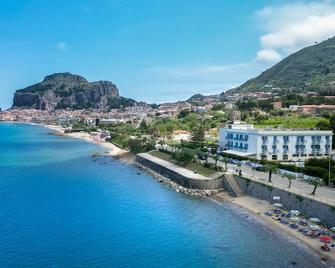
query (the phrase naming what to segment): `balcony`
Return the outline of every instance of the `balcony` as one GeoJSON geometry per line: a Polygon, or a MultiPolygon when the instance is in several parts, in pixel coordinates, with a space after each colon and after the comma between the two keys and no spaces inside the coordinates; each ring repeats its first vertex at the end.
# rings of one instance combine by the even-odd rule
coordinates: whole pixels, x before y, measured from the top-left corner
{"type": "Polygon", "coordinates": [[[320,141],[312,141],[312,145],[320,145],[320,141]]]}

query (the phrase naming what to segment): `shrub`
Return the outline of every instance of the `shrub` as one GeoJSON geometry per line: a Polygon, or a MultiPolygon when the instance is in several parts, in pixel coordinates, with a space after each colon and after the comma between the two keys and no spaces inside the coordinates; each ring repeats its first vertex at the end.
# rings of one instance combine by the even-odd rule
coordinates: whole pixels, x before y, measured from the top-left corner
{"type": "Polygon", "coordinates": [[[202,165],[206,168],[211,168],[212,165],[210,163],[206,162],[202,165]]]}
{"type": "Polygon", "coordinates": [[[185,149],[178,152],[173,152],[172,155],[172,159],[176,160],[177,162],[181,164],[185,164],[189,162],[194,159],[194,154],[191,150],[187,150],[185,149]]]}

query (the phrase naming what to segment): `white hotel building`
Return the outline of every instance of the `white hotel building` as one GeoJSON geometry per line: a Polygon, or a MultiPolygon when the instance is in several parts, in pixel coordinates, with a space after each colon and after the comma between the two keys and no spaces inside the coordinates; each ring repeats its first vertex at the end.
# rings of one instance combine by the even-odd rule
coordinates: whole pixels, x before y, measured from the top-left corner
{"type": "Polygon", "coordinates": [[[328,157],[332,149],[332,131],[310,130],[280,129],[259,129],[252,127],[254,126],[241,123],[235,123],[223,128],[220,128],[220,148],[229,154],[233,154],[243,156],[253,157],[257,159],[285,161],[301,161],[315,157],[328,157]]]}

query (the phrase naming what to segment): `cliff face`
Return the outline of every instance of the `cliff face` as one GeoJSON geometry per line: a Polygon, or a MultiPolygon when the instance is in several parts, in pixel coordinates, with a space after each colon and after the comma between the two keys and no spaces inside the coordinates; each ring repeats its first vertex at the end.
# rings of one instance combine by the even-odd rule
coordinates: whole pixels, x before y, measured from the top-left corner
{"type": "Polygon", "coordinates": [[[89,82],[84,78],[80,76],[67,73],[57,73],[45,77],[43,81],[37,84],[16,91],[14,95],[13,108],[32,108],[45,110],[50,109],[62,109],[64,108],[79,109],[89,108],[102,109],[118,108],[118,106],[128,106],[132,105],[136,102],[119,96],[118,88],[111,82],[107,81],[103,81],[89,82]]]}

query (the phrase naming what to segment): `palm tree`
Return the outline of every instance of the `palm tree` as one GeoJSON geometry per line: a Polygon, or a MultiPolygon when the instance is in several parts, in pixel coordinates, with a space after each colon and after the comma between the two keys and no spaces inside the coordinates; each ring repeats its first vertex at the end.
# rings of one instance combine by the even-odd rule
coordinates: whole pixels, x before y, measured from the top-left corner
{"type": "Polygon", "coordinates": [[[227,167],[228,159],[227,157],[222,157],[222,161],[224,162],[225,166],[225,173],[228,169],[228,165],[227,167]]]}
{"type": "Polygon", "coordinates": [[[255,173],[256,167],[252,165],[252,168],[251,166],[253,174],[253,178],[255,178],[255,173]]]}
{"type": "Polygon", "coordinates": [[[218,154],[215,154],[213,158],[214,158],[215,162],[215,168],[218,169],[218,164],[217,166],[218,160],[222,157],[218,154]]]}
{"type": "Polygon", "coordinates": [[[296,176],[289,174],[283,174],[283,178],[284,176],[289,182],[288,188],[290,188],[292,183],[292,181],[296,179],[296,176]]]}
{"type": "Polygon", "coordinates": [[[313,178],[309,180],[308,179],[308,183],[314,186],[314,188],[311,194],[314,195],[315,195],[315,194],[317,187],[322,185],[323,183],[322,179],[317,178],[313,178]]]}
{"type": "Polygon", "coordinates": [[[267,164],[263,166],[263,171],[267,172],[269,173],[268,182],[270,182],[271,184],[272,180],[272,175],[273,173],[277,173],[278,170],[276,166],[269,164],[267,164]]]}

